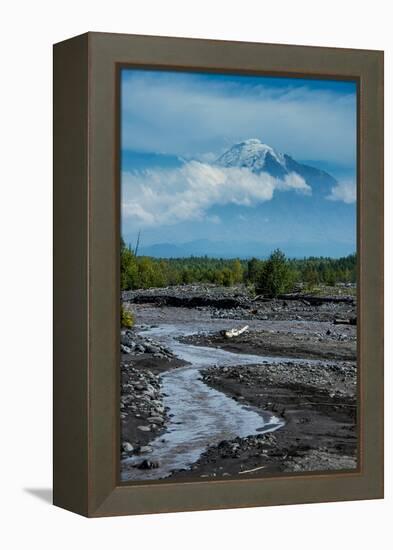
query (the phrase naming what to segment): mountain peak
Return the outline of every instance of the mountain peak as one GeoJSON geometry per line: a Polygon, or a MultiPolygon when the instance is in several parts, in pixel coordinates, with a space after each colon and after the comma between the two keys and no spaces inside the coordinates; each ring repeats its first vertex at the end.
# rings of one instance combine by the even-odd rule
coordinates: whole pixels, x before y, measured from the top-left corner
{"type": "Polygon", "coordinates": [[[265,169],[267,163],[277,165],[276,168],[280,167],[285,170],[285,164],[284,157],[278,153],[270,146],[261,142],[258,138],[251,138],[235,144],[218,158],[215,163],[220,166],[227,167],[243,167],[251,169],[252,171],[259,172],[265,169]]]}
{"type": "Polygon", "coordinates": [[[264,172],[276,178],[283,179],[290,173],[295,173],[301,176],[306,182],[310,186],[315,190],[320,189],[322,193],[326,194],[337,182],[332,176],[324,171],[305,164],[300,163],[287,154],[282,154],[278,152],[270,146],[262,142],[257,138],[250,138],[236,143],[216,160],[214,164],[223,167],[229,167],[246,168],[257,174],[264,172]]]}

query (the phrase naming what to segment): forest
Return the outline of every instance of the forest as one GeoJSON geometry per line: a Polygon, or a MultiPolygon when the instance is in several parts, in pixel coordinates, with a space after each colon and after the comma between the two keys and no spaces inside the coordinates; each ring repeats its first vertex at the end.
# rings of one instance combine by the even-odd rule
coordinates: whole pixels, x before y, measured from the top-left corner
{"type": "Polygon", "coordinates": [[[226,286],[231,286],[242,283],[252,285],[260,291],[272,295],[289,291],[297,284],[301,284],[310,290],[321,284],[333,286],[339,283],[356,283],[356,254],[337,259],[322,257],[311,257],[300,259],[286,258],[283,252],[277,249],[266,259],[221,259],[206,257],[196,257],[160,259],[144,256],[138,256],[133,249],[121,241],[121,289],[125,290],[158,287],[164,287],[173,285],[197,283],[211,283],[226,286]]]}

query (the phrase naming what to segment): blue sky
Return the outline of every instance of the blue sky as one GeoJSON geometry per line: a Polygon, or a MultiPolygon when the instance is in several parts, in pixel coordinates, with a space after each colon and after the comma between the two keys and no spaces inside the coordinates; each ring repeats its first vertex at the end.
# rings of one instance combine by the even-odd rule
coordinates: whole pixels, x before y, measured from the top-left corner
{"type": "Polygon", "coordinates": [[[355,248],[355,214],[354,189],[356,174],[356,83],[340,81],[247,76],[123,69],[121,82],[122,232],[127,241],[141,228],[144,246],[163,242],[180,243],[201,239],[212,241],[226,241],[236,235],[236,251],[249,241],[262,243],[265,248],[281,243],[282,249],[294,245],[301,250],[304,241],[304,253],[318,248],[315,236],[320,234],[321,250],[332,250],[353,252],[355,248]],[[324,201],[298,196],[294,191],[288,192],[271,191],[271,182],[256,182],[251,174],[241,174],[241,191],[235,186],[239,174],[221,174],[212,168],[212,163],[236,142],[255,137],[282,153],[287,153],[297,160],[325,170],[337,179],[338,185],[324,201]],[[308,206],[317,212],[302,224],[296,212],[305,212],[308,206]],[[341,220],[338,227],[331,228],[332,217],[341,220]],[[311,249],[307,244],[307,235],[313,243],[311,249]],[[217,193],[217,181],[221,189],[217,193]],[[263,228],[269,223],[269,231],[263,228]]]}

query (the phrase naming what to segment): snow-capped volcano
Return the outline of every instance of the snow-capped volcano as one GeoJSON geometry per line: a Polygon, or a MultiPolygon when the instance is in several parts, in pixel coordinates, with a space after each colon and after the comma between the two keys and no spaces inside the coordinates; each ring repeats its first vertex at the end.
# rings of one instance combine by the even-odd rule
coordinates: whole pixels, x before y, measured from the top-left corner
{"type": "Polygon", "coordinates": [[[235,144],[215,161],[216,165],[224,167],[234,167],[247,168],[256,173],[265,172],[274,177],[282,179],[291,173],[295,173],[299,175],[315,190],[319,190],[323,193],[329,193],[332,186],[336,185],[337,181],[328,173],[308,165],[299,163],[290,156],[286,154],[279,153],[269,145],[262,143],[259,139],[253,138],[235,144]]]}
{"type": "Polygon", "coordinates": [[[241,142],[234,145],[227,151],[217,159],[216,164],[225,167],[246,167],[251,169],[255,172],[262,171],[269,160],[270,159],[285,169],[285,161],[283,156],[279,154],[271,147],[261,142],[259,139],[253,138],[241,142]]]}

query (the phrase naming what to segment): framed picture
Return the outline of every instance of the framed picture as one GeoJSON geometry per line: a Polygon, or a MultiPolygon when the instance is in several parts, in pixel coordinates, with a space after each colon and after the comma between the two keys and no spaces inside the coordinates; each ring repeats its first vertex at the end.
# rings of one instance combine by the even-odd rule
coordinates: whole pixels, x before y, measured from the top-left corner
{"type": "Polygon", "coordinates": [[[383,52],[373,51],[93,33],[87,33],[54,46],[54,504],[88,517],[377,498],[383,497],[383,52]]]}

